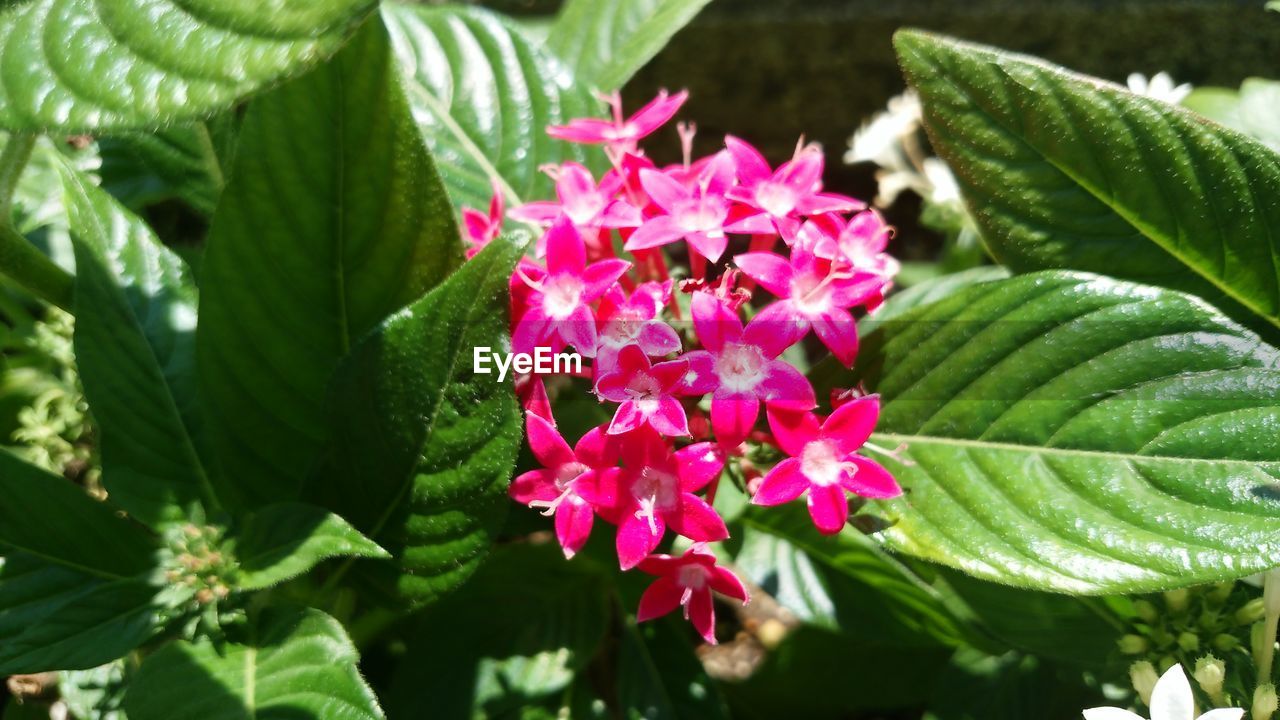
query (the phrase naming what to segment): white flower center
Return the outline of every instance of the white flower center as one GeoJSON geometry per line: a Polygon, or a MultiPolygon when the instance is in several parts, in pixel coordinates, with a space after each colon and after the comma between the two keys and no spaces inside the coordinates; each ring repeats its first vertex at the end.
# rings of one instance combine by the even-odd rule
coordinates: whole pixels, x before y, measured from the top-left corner
{"type": "Polygon", "coordinates": [[[674,213],[675,222],[684,232],[699,232],[719,235],[723,235],[723,225],[728,213],[728,208],[724,203],[712,198],[695,198],[684,202],[677,206],[674,213]]]}
{"type": "Polygon", "coordinates": [[[588,225],[605,209],[606,199],[601,193],[594,192],[576,196],[562,207],[564,212],[575,225],[583,226],[588,225]]]}
{"type": "Polygon", "coordinates": [[[542,284],[543,298],[543,309],[552,320],[562,320],[570,316],[580,305],[584,288],[581,279],[563,272],[546,278],[542,284]]]}
{"type": "Polygon", "coordinates": [[[638,372],[628,382],[626,391],[630,398],[644,414],[649,414],[656,410],[662,393],[661,385],[655,378],[645,372],[638,372]]]}
{"type": "Polygon", "coordinates": [[[630,489],[639,506],[634,516],[648,521],[652,533],[657,534],[655,518],[658,513],[670,510],[678,504],[680,493],[678,478],[673,474],[651,467],[644,467],[630,489]]]}
{"type": "Polygon", "coordinates": [[[730,343],[725,345],[721,352],[716,358],[715,367],[716,372],[726,390],[737,393],[745,393],[754,390],[763,379],[768,362],[757,346],[746,344],[730,343]]]}
{"type": "Polygon", "coordinates": [[[834,443],[828,440],[818,440],[809,443],[805,446],[801,454],[801,471],[812,483],[822,486],[828,486],[838,484],[843,474],[847,472],[851,474],[857,470],[853,463],[843,462],[834,443]]]}
{"type": "Polygon", "coordinates": [[[793,189],[786,185],[770,181],[764,181],[757,186],[754,193],[757,204],[773,216],[780,217],[786,216],[794,210],[799,199],[793,189]]]}
{"type": "Polygon", "coordinates": [[[701,565],[692,563],[681,566],[677,572],[676,581],[682,587],[692,590],[700,590],[706,586],[708,579],[708,572],[706,568],[701,565]]]}

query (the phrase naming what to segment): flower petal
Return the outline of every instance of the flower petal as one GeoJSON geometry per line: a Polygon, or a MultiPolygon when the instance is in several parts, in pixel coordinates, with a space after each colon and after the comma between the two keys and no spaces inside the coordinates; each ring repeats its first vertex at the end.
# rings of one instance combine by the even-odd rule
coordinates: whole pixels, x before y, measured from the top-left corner
{"type": "Polygon", "coordinates": [[[640,183],[651,200],[664,211],[669,214],[675,211],[676,206],[690,198],[690,192],[685,187],[662,171],[646,168],[639,170],[640,183]]]}
{"type": "Polygon", "coordinates": [[[636,614],[636,622],[644,622],[668,614],[680,606],[684,590],[672,577],[663,576],[655,580],[645,591],[641,597],[636,614]]]}
{"type": "Polygon", "coordinates": [[[743,335],[743,327],[738,315],[712,294],[705,292],[695,292],[691,300],[690,309],[696,334],[703,348],[713,353],[719,353],[726,343],[738,343],[743,335]]]}
{"type": "Polygon", "coordinates": [[[816,396],[808,379],[797,369],[785,361],[775,360],[767,367],[765,377],[756,390],[757,395],[769,405],[787,410],[803,411],[813,409],[816,405],[816,396]]]}
{"type": "Polygon", "coordinates": [[[566,559],[570,559],[586,545],[593,525],[595,513],[591,505],[585,500],[574,495],[570,495],[564,499],[556,509],[555,518],[555,530],[566,559]]]}
{"type": "Polygon", "coordinates": [[[712,427],[718,441],[723,447],[730,448],[738,446],[748,437],[758,418],[760,401],[755,395],[739,394],[716,394],[712,400],[710,410],[712,427]]]}
{"type": "Polygon", "coordinates": [[[808,507],[810,515],[819,531],[828,535],[838,534],[843,528],[847,520],[849,511],[846,491],[839,485],[813,485],[808,496],[808,507]]]}
{"type": "Polygon", "coordinates": [[[878,395],[867,395],[853,400],[837,408],[823,423],[820,433],[821,438],[833,441],[842,455],[853,453],[865,444],[874,430],[880,413],[880,400],[878,395]]]}
{"type": "Polygon", "coordinates": [[[1245,711],[1242,709],[1214,709],[1201,715],[1197,720],[1242,720],[1245,711]]]}
{"type": "Polygon", "coordinates": [[[840,362],[847,367],[851,367],[857,354],[858,338],[854,318],[846,309],[830,308],[823,313],[811,319],[814,331],[840,362]]]}
{"type": "Polygon", "coordinates": [[[593,263],[584,270],[582,274],[584,285],[582,296],[582,302],[589,303],[600,297],[611,287],[630,269],[631,265],[628,261],[617,259],[607,259],[593,263]]]}
{"type": "Polygon", "coordinates": [[[776,506],[795,500],[810,488],[811,483],[801,470],[800,460],[796,458],[787,458],[779,463],[765,475],[751,501],[754,505],[767,506],[776,506]]]}
{"type": "Polygon", "coordinates": [[[555,323],[556,330],[560,337],[566,343],[573,346],[577,352],[586,357],[594,357],[597,344],[597,337],[596,324],[591,308],[585,305],[580,305],[566,318],[555,323]]]}
{"type": "Polygon", "coordinates": [[[710,571],[709,585],[716,591],[726,596],[740,601],[745,605],[750,601],[749,594],[741,580],[734,573],[723,567],[715,566],[710,571]]]}
{"type": "Polygon", "coordinates": [[[690,493],[699,491],[721,474],[725,461],[725,455],[714,443],[702,442],[689,445],[675,452],[674,456],[676,461],[681,490],[690,493]]]}
{"type": "Polygon", "coordinates": [[[738,178],[743,185],[753,185],[768,178],[771,174],[771,169],[766,159],[754,146],[734,136],[726,136],[725,141],[727,150],[734,160],[738,178]]]}
{"type": "Polygon", "coordinates": [[[853,463],[856,469],[852,474],[848,474],[842,479],[841,484],[845,489],[861,497],[876,499],[885,499],[897,497],[902,495],[902,490],[894,477],[882,466],[874,461],[867,458],[855,455],[849,458],[849,462],[853,463]]]}
{"type": "Polygon", "coordinates": [[[772,303],[757,313],[750,326],[752,340],[768,336],[768,340],[757,345],[769,355],[774,349],[789,347],[804,338],[811,326],[810,321],[796,309],[795,305],[789,299],[772,303]]]}
{"type": "Polygon", "coordinates": [[[684,237],[684,231],[671,216],[663,215],[648,219],[627,239],[624,245],[624,250],[631,251],[649,249],[665,245],[680,239],[684,237]]]}
{"type": "Polygon", "coordinates": [[[605,433],[605,426],[594,427],[581,437],[574,447],[574,453],[578,461],[590,467],[600,469],[611,467],[617,464],[618,450],[613,438],[605,433]]]}
{"type": "Polygon", "coordinates": [[[657,408],[648,418],[649,424],[661,434],[670,437],[684,437],[690,435],[686,413],[680,402],[671,396],[661,396],[658,401],[657,408]]]}
{"type": "Polygon", "coordinates": [[[1153,720],[1194,720],[1194,698],[1191,686],[1181,666],[1175,662],[1161,677],[1153,690],[1149,706],[1153,720]]]}
{"type": "Polygon", "coordinates": [[[686,234],[685,239],[695,252],[713,263],[718,262],[727,248],[728,244],[728,238],[722,230],[713,232],[694,232],[686,234]]]}
{"type": "Polygon", "coordinates": [[[608,134],[613,128],[613,123],[604,120],[591,118],[573,119],[565,126],[549,126],[546,130],[549,136],[570,142],[589,144],[596,144],[605,142],[608,134]]]}
{"type": "Polygon", "coordinates": [[[703,499],[695,495],[683,493],[678,511],[667,514],[665,518],[672,530],[678,534],[695,541],[714,542],[726,539],[729,535],[725,522],[715,509],[703,499]]]}
{"type": "Polygon", "coordinates": [[[714,606],[710,590],[705,588],[693,591],[688,608],[688,616],[694,628],[708,644],[716,645],[714,606]]]}
{"type": "Polygon", "coordinates": [[[651,527],[648,519],[635,517],[634,513],[627,513],[619,522],[616,538],[616,547],[621,570],[625,571],[634,567],[657,547],[665,530],[665,523],[661,517],[654,518],[656,533],[651,527]]]}
{"type": "Polygon", "coordinates": [[[704,349],[686,353],[680,357],[689,364],[682,381],[682,392],[694,395],[702,395],[713,391],[719,386],[720,382],[715,370],[715,357],[704,349]]]}
{"type": "Polygon", "coordinates": [[[650,134],[668,121],[677,113],[688,97],[688,92],[683,90],[670,97],[663,89],[657,96],[628,119],[627,124],[636,127],[636,139],[642,138],[650,134]]]}
{"type": "Polygon", "coordinates": [[[575,461],[575,456],[572,450],[551,422],[534,414],[530,414],[525,417],[528,441],[535,458],[546,468],[555,469],[561,466],[575,461]]]}
{"type": "Polygon", "coordinates": [[[540,468],[523,473],[515,478],[509,488],[509,495],[516,502],[525,505],[535,501],[549,502],[553,500],[560,494],[555,484],[556,475],[555,471],[544,468],[540,468]]]}
{"type": "Polygon", "coordinates": [[[637,337],[638,343],[647,355],[658,357],[681,351],[681,341],[677,332],[663,321],[653,320],[644,324],[637,337]]]}
{"type": "Polygon", "coordinates": [[[617,435],[629,432],[637,429],[645,422],[646,418],[642,411],[638,408],[636,403],[628,399],[623,401],[617,409],[607,431],[608,435],[617,435]]]}
{"type": "Polygon", "coordinates": [[[1083,711],[1084,720],[1145,720],[1144,718],[1128,710],[1112,707],[1099,707],[1097,708],[1087,709],[1083,711]]]}
{"type": "Polygon", "coordinates": [[[734,257],[734,264],[746,274],[779,298],[789,298],[791,294],[791,284],[794,274],[791,263],[778,254],[766,252],[747,252],[734,257]]]}
{"type": "Polygon", "coordinates": [[[547,269],[550,274],[567,273],[580,276],[586,265],[586,255],[585,244],[580,234],[569,219],[562,215],[551,225],[545,236],[547,252],[547,269]]]}
{"type": "Polygon", "coordinates": [[[811,412],[797,412],[769,407],[766,414],[775,439],[787,455],[798,456],[802,453],[804,446],[818,438],[820,431],[820,425],[816,417],[811,412]]]}

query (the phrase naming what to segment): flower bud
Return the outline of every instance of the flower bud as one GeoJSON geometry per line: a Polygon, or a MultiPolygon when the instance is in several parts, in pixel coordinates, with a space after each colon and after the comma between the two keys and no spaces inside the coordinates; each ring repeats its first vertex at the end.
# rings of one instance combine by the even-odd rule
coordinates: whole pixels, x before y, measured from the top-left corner
{"type": "Polygon", "coordinates": [[[1224,706],[1223,686],[1225,678],[1225,666],[1223,662],[1211,655],[1198,659],[1193,676],[1200,686],[1215,704],[1224,706]]]}
{"type": "Polygon", "coordinates": [[[1135,614],[1143,621],[1150,624],[1156,622],[1159,617],[1159,613],[1155,605],[1146,600],[1136,600],[1133,604],[1135,614]]]}
{"type": "Polygon", "coordinates": [[[1196,634],[1189,632],[1183,632],[1178,636],[1177,641],[1178,646],[1186,652],[1193,653],[1199,650],[1200,645],[1199,638],[1196,634]]]}
{"type": "Polygon", "coordinates": [[[1117,642],[1121,653],[1131,655],[1139,655],[1144,653],[1149,649],[1149,645],[1146,639],[1140,636],[1131,634],[1128,634],[1121,637],[1117,642]]]}
{"type": "Polygon", "coordinates": [[[1275,687],[1269,683],[1258,686],[1254,693],[1251,715],[1252,720],[1271,720],[1279,705],[1275,687]]]}
{"type": "Polygon", "coordinates": [[[1164,592],[1165,604],[1171,613],[1180,614],[1186,611],[1189,605],[1190,595],[1189,590],[1185,588],[1179,588],[1177,589],[1164,592]]]}
{"type": "Polygon", "coordinates": [[[1205,596],[1208,601],[1216,606],[1225,603],[1234,589],[1235,583],[1231,581],[1215,584],[1209,592],[1205,596]]]}
{"type": "Polygon", "coordinates": [[[1266,608],[1262,598],[1255,598],[1236,611],[1234,617],[1237,624],[1242,625],[1250,625],[1261,620],[1265,617],[1266,608]]]}
{"type": "Polygon", "coordinates": [[[1129,671],[1132,684],[1135,690],[1144,704],[1149,705],[1152,692],[1159,678],[1154,666],[1149,661],[1140,661],[1132,664],[1129,671]]]}
{"type": "Polygon", "coordinates": [[[1235,636],[1223,633],[1216,636],[1212,641],[1212,645],[1214,649],[1224,653],[1230,652],[1240,646],[1240,642],[1235,636]]]}

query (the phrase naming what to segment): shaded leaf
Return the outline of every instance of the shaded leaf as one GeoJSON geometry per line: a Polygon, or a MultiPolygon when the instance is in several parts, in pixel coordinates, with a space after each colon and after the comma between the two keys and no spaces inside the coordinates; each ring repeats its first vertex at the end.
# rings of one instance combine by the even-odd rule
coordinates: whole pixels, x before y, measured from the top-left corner
{"type": "Polygon", "coordinates": [[[324,440],[323,403],[330,376],[351,347],[389,314],[412,302],[444,278],[462,258],[460,237],[447,200],[404,101],[381,22],[375,15],[330,63],[253,101],[243,122],[233,173],[213,222],[202,268],[203,295],[198,337],[200,387],[220,454],[219,490],[236,507],[296,499],[305,475],[313,465],[324,440]]]}
{"type": "Polygon", "coordinates": [[[336,51],[355,24],[374,4],[373,0],[282,0],[265,8],[258,3],[211,0],[149,0],[145,2],[98,2],[94,0],[35,0],[3,10],[0,21],[0,128],[36,130],[56,127],[76,131],[110,128],[158,127],[176,120],[201,118],[336,51]]]}
{"type": "Polygon", "coordinates": [[[240,571],[237,587],[251,590],[271,586],[305,573],[323,560],[338,557],[388,557],[387,552],[359,533],[344,519],[321,508],[300,503],[285,503],[268,506],[249,515],[235,541],[235,552],[240,571]]]}

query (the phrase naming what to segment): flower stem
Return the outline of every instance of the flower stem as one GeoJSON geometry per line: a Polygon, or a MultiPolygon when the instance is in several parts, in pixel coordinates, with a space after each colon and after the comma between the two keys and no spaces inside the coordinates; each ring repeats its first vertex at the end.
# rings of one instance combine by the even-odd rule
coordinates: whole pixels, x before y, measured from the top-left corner
{"type": "Polygon", "coordinates": [[[1264,577],[1264,603],[1265,609],[1263,639],[1260,650],[1261,657],[1256,658],[1259,684],[1263,684],[1271,682],[1278,623],[1280,625],[1280,567],[1267,572],[1264,577]]]}
{"type": "Polygon", "coordinates": [[[10,221],[14,196],[18,182],[33,152],[37,138],[34,134],[20,133],[12,133],[8,138],[0,155],[0,222],[8,223],[10,221]]]}
{"type": "Polygon", "coordinates": [[[0,271],[32,294],[69,312],[73,312],[73,296],[74,278],[41,252],[16,230],[6,219],[0,222],[0,271]]]}

